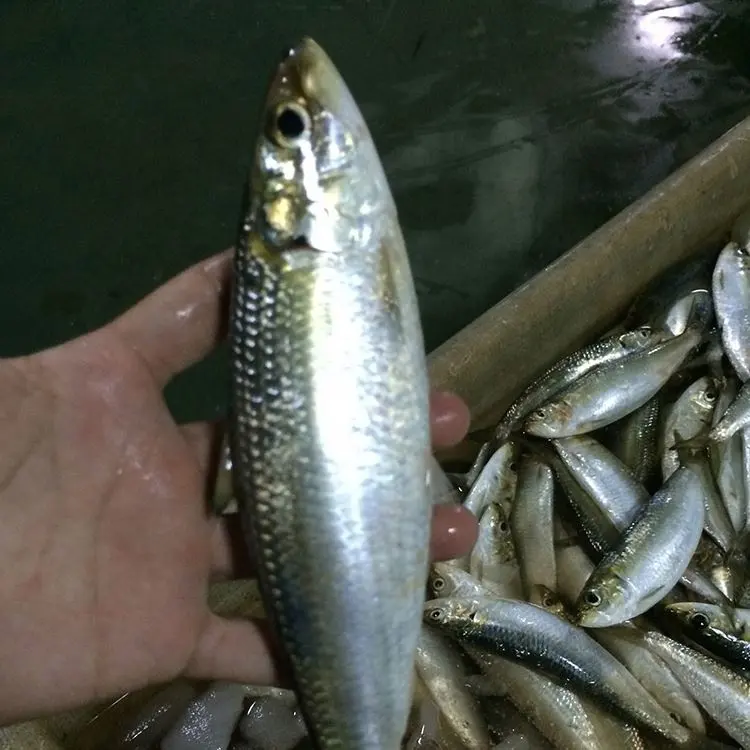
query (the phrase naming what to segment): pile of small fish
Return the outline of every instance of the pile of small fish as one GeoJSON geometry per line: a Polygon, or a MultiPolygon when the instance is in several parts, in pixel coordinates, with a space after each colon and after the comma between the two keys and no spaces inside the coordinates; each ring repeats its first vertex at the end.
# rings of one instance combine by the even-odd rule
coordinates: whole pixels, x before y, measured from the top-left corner
{"type": "Polygon", "coordinates": [[[463,748],[490,748],[489,730],[476,709],[471,713],[445,692],[450,673],[436,678],[424,653],[438,633],[461,647],[482,673],[467,680],[477,695],[505,695],[557,749],[656,747],[750,747],[750,569],[748,565],[750,514],[750,238],[738,229],[733,240],[714,258],[688,264],[635,304],[623,325],[602,339],[564,358],[529,386],[511,406],[466,476],[452,476],[463,492],[463,504],[480,518],[479,538],[469,558],[433,565],[418,670],[445,718],[463,748]]]}

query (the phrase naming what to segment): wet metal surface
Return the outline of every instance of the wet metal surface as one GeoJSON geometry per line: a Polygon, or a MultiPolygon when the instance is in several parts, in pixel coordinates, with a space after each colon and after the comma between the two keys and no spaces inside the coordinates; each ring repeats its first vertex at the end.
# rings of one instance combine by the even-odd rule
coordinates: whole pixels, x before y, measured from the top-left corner
{"type": "MultiPolygon", "coordinates": [[[[283,48],[304,33],[316,37],[335,59],[367,116],[396,194],[415,272],[429,350],[435,347],[750,113],[750,4],[734,0],[688,3],[665,0],[539,0],[531,4],[504,0],[310,2],[243,0],[90,4],[7,0],[0,5],[0,261],[0,355],[20,354],[67,339],[102,323],[179,270],[233,241],[241,188],[268,74],[283,48]]],[[[170,396],[183,417],[220,411],[223,373],[216,358],[180,380],[170,396]]]]}

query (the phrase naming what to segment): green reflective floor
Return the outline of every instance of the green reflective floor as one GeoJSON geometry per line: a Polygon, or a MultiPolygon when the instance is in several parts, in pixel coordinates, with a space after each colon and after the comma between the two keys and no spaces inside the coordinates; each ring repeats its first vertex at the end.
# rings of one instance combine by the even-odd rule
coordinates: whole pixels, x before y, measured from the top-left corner
{"type": "MultiPolygon", "coordinates": [[[[178,270],[232,243],[241,190],[266,80],[281,51],[303,34],[313,35],[329,51],[361,104],[381,152],[399,205],[417,282],[429,349],[440,343],[750,113],[750,3],[728,0],[710,2],[551,0],[521,3],[510,0],[297,1],[205,0],[139,3],[111,0],[99,3],[5,0],[0,3],[0,261],[0,356],[27,352],[56,343],[103,323],[178,270]]],[[[177,381],[169,396],[181,417],[207,416],[222,410],[223,373],[219,357],[177,381]]]]}

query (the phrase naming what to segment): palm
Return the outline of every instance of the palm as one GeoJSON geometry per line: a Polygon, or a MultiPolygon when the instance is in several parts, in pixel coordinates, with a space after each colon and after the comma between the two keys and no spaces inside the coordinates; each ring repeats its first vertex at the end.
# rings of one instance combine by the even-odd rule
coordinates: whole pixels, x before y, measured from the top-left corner
{"type": "MultiPolygon", "coordinates": [[[[184,273],[105,328],[60,347],[24,359],[0,361],[0,608],[0,722],[80,705],[182,675],[263,683],[278,678],[262,629],[256,623],[217,617],[207,607],[207,590],[211,576],[238,574],[228,523],[211,518],[205,505],[212,432],[208,424],[177,426],[163,401],[162,390],[171,377],[207,354],[220,338],[225,312],[219,303],[229,275],[226,254],[184,273]]],[[[433,553],[443,557],[462,554],[471,543],[476,524],[445,507],[433,525],[433,553]]],[[[433,434],[437,443],[451,444],[463,438],[469,418],[454,396],[434,403],[433,434]]]]}
{"type": "Polygon", "coordinates": [[[15,557],[17,567],[14,606],[19,619],[36,623],[45,636],[27,644],[32,661],[24,669],[39,672],[40,679],[52,669],[73,679],[76,693],[68,697],[76,703],[98,697],[97,692],[128,689],[178,674],[188,663],[207,620],[206,593],[211,565],[211,538],[213,527],[205,511],[205,480],[196,449],[171,418],[151,373],[136,355],[99,333],[26,361],[31,387],[20,404],[28,427],[13,476],[2,497],[3,506],[25,508],[23,527],[4,527],[0,534],[9,533],[22,542],[15,557]],[[35,389],[34,382],[44,383],[44,390],[35,389]]]}

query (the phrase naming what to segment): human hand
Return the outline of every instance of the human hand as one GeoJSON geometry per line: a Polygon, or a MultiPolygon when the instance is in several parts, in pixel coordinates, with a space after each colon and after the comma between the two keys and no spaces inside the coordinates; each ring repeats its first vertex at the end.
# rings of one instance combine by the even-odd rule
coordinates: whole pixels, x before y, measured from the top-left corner
{"type": "MultiPolygon", "coordinates": [[[[210,611],[206,600],[211,579],[243,576],[242,553],[233,547],[235,517],[216,519],[207,514],[207,493],[216,433],[212,424],[177,425],[163,400],[163,388],[172,377],[206,355],[220,340],[227,312],[223,303],[230,275],[230,253],[223,253],[184,272],[104,328],[55,348],[27,357],[0,361],[0,697],[0,724],[92,703],[181,675],[264,684],[278,679],[262,626],[253,621],[221,618],[210,611]]],[[[469,512],[442,505],[434,510],[432,556],[443,559],[464,554],[476,538],[476,524],[469,512]]],[[[432,434],[437,447],[460,442],[468,428],[468,409],[455,395],[434,393],[431,402],[432,434]]]]}

